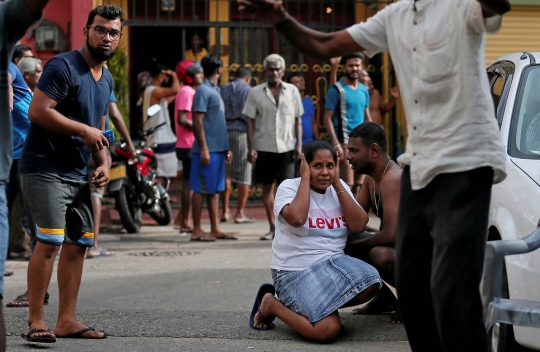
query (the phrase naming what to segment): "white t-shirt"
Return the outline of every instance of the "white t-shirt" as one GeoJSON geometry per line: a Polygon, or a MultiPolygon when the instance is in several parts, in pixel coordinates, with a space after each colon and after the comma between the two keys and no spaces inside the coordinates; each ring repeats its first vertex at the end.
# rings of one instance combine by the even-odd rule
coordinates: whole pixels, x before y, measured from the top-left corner
{"type": "MultiPolygon", "coordinates": [[[[296,271],[304,270],[318,261],[326,259],[338,254],[344,254],[348,230],[338,197],[333,187],[329,187],[324,195],[310,190],[310,207],[307,221],[302,227],[294,227],[289,225],[280,213],[284,206],[291,203],[296,196],[301,180],[300,178],[284,180],[278,188],[275,200],[274,211],[276,222],[275,236],[272,247],[274,252],[270,267],[275,270],[296,271]]],[[[345,189],[349,194],[354,199],[349,187],[341,180],[345,189]]]]}
{"type": "Polygon", "coordinates": [[[347,29],[352,38],[371,56],[382,51],[389,51],[400,86],[401,99],[406,113],[408,133],[406,152],[397,159],[403,165],[409,165],[412,190],[424,189],[438,174],[463,172],[489,165],[494,169],[494,182],[501,182],[505,177],[506,152],[499,131],[485,68],[485,32],[495,33],[500,29],[502,19],[500,15],[484,20],[480,2],[476,0],[422,0],[418,1],[400,1],[387,6],[365,22],[357,24],[347,29]]]}

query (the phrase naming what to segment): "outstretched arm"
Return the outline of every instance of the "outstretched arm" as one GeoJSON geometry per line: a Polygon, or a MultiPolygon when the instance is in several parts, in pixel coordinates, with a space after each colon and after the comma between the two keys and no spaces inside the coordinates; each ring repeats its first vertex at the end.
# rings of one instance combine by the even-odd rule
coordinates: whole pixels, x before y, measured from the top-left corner
{"type": "Polygon", "coordinates": [[[282,1],[272,0],[238,0],[240,10],[254,14],[259,21],[275,26],[278,31],[296,48],[307,55],[323,60],[327,60],[333,57],[344,55],[364,50],[361,46],[356,43],[348,32],[344,30],[330,33],[325,33],[311,29],[301,24],[292,17],[285,11],[282,1]]]}

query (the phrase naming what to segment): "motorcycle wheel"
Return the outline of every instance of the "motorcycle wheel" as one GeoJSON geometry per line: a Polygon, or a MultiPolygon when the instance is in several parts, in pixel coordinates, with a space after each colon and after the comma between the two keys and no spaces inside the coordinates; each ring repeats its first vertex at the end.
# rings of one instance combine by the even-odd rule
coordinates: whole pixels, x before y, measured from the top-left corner
{"type": "Polygon", "coordinates": [[[116,198],[116,207],[119,213],[121,221],[124,227],[128,233],[138,233],[142,224],[142,213],[141,209],[138,205],[137,201],[136,196],[130,189],[130,188],[124,185],[118,192],[116,198]]]}
{"type": "Polygon", "coordinates": [[[161,199],[159,203],[161,209],[158,213],[154,211],[149,213],[149,214],[158,224],[163,226],[167,225],[171,222],[172,216],[172,208],[168,199],[161,199]]]}

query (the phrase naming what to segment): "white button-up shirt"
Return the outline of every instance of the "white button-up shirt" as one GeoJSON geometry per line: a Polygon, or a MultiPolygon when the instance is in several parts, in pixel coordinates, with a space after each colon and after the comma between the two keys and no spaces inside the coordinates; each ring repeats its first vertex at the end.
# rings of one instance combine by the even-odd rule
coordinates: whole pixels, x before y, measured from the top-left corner
{"type": "Polygon", "coordinates": [[[296,136],[295,125],[296,119],[300,118],[304,112],[300,94],[296,86],[282,81],[278,104],[277,105],[272,92],[266,83],[261,84],[250,90],[245,104],[242,113],[255,121],[253,140],[254,147],[257,151],[261,151],[277,153],[284,153],[294,150],[297,142],[297,137],[301,139],[303,136],[296,136]]]}
{"type": "Polygon", "coordinates": [[[403,165],[410,165],[412,190],[423,189],[437,174],[462,172],[490,165],[494,170],[494,184],[505,179],[505,152],[498,128],[485,67],[485,31],[497,32],[503,19],[499,16],[484,20],[480,2],[473,0],[420,0],[416,2],[403,0],[388,6],[366,21],[346,29],[352,37],[371,56],[383,51],[390,53],[400,86],[401,95],[407,119],[408,137],[406,152],[397,160],[403,165]]]}

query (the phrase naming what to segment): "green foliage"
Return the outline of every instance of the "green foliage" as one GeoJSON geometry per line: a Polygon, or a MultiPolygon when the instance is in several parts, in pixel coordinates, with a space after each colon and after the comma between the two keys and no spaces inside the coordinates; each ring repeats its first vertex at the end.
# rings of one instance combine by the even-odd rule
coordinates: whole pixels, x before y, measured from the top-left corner
{"type": "Polygon", "coordinates": [[[119,47],[115,55],[108,61],[107,66],[113,77],[114,83],[114,90],[117,100],[117,105],[123,117],[125,123],[129,132],[129,80],[127,60],[127,56],[123,49],[119,47]]]}

